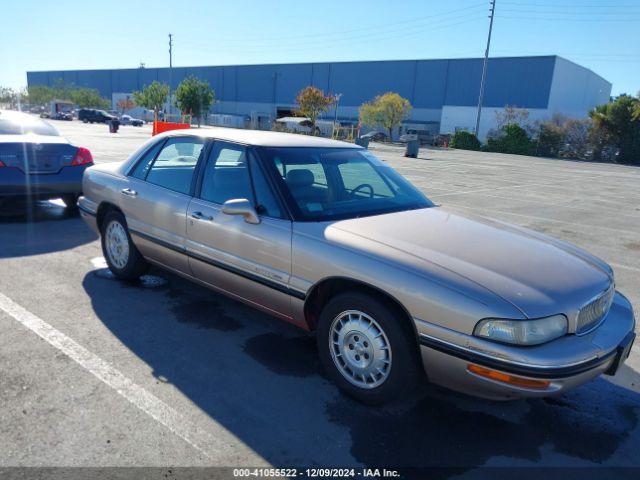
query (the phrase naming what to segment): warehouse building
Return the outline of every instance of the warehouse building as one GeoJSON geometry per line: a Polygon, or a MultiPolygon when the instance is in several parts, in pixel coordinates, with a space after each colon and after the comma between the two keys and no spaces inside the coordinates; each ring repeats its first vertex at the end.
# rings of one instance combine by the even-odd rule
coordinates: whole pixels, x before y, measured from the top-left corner
{"type": "MultiPolygon", "coordinates": [[[[291,115],[296,94],[305,86],[312,85],[332,94],[341,94],[337,112],[333,108],[326,116],[332,120],[335,114],[341,123],[357,123],[359,105],[387,91],[397,92],[411,102],[414,110],[402,128],[439,133],[452,133],[458,129],[474,130],[483,59],[456,59],[342,62],[259,65],[184,67],[160,68],[27,72],[28,85],[54,85],[60,81],[78,86],[94,88],[116,105],[118,101],[155,80],[166,83],[171,79],[173,90],[185,76],[193,75],[209,82],[216,94],[216,103],[210,109],[212,123],[236,127],[271,128],[274,119],[291,115]]],[[[486,84],[480,133],[482,139],[495,124],[495,112],[509,105],[527,109],[531,120],[547,118],[557,112],[575,118],[585,118],[592,107],[608,102],[612,84],[590,70],[558,56],[492,57],[488,63],[486,84]]]]}

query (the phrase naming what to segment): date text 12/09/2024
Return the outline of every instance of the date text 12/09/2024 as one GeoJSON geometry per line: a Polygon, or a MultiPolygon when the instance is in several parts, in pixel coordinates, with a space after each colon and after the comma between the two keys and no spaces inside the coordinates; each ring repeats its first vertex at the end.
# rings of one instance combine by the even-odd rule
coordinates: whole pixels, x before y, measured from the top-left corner
{"type": "Polygon", "coordinates": [[[233,476],[237,478],[252,477],[261,478],[298,478],[296,477],[308,478],[397,478],[402,475],[396,470],[381,468],[364,468],[360,469],[350,468],[308,468],[304,469],[292,468],[242,468],[233,470],[233,476]]]}

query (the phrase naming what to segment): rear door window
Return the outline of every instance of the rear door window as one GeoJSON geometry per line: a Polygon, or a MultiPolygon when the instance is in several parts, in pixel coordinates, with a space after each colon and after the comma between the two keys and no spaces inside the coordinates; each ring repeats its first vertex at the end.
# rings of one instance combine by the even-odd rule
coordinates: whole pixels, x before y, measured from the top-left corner
{"type": "Polygon", "coordinates": [[[180,193],[189,194],[191,190],[191,184],[197,163],[204,144],[201,139],[190,137],[177,137],[168,139],[151,165],[146,176],[146,181],[180,193]]]}

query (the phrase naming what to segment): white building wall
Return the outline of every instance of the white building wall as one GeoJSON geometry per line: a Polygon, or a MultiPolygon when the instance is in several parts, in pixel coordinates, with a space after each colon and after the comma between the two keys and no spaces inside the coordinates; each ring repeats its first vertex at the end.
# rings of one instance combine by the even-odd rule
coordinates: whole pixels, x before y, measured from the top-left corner
{"type": "Polygon", "coordinates": [[[552,115],[556,113],[579,119],[587,117],[590,110],[596,106],[608,102],[610,97],[612,85],[607,81],[590,70],[560,57],[556,57],[556,60],[549,98],[548,109],[552,115]]]}
{"type": "MultiPolygon", "coordinates": [[[[459,106],[444,106],[442,110],[440,128],[440,133],[445,134],[453,134],[457,130],[466,130],[472,132],[475,130],[475,126],[477,114],[477,107],[459,106]]],[[[478,137],[481,141],[485,140],[489,131],[496,127],[496,112],[500,112],[504,110],[503,108],[489,107],[483,107],[478,137]]],[[[533,123],[537,120],[541,120],[549,117],[549,109],[527,109],[529,113],[529,122],[533,123]]]]}

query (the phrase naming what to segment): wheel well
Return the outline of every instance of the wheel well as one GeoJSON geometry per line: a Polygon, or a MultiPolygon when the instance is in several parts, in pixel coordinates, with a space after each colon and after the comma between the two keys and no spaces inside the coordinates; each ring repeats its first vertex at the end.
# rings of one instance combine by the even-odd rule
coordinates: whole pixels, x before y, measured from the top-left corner
{"type": "Polygon", "coordinates": [[[99,206],[97,211],[96,220],[97,225],[99,230],[102,231],[102,223],[106,214],[110,211],[122,211],[117,206],[108,202],[102,202],[99,206]]]}
{"type": "Polygon", "coordinates": [[[411,316],[404,306],[396,299],[384,291],[378,288],[363,282],[347,278],[337,277],[327,279],[322,281],[313,287],[305,302],[304,309],[305,318],[311,330],[315,330],[317,325],[318,318],[323,307],[330,299],[336,295],[350,291],[356,291],[374,296],[377,300],[381,301],[398,314],[398,318],[402,318],[402,324],[418,343],[418,334],[411,316]]]}

